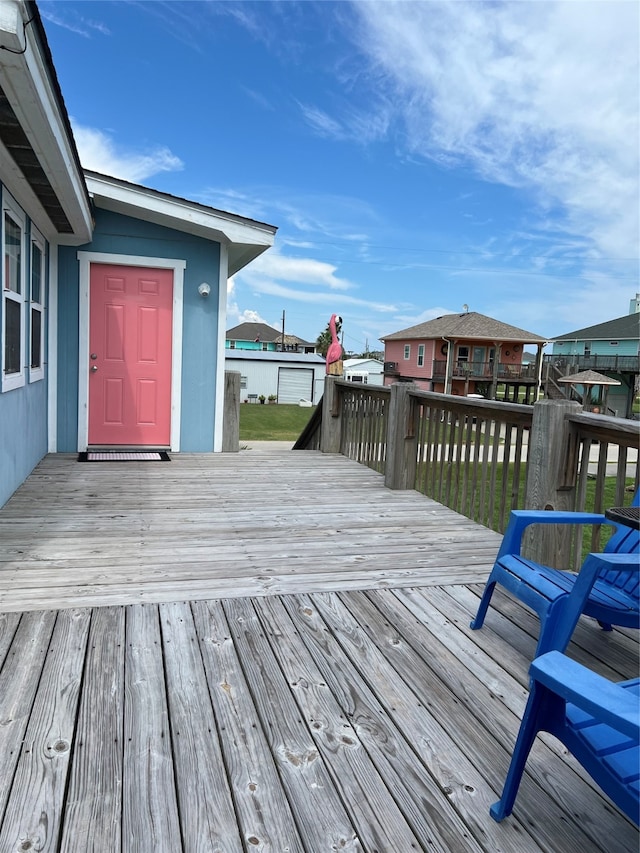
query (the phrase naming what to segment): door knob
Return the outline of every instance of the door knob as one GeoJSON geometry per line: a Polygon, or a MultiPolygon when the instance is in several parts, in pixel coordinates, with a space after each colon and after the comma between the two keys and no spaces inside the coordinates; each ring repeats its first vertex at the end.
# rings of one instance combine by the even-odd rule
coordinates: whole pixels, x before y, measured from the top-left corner
{"type": "Polygon", "coordinates": [[[96,365],[92,365],[90,369],[91,369],[91,372],[95,372],[99,369],[98,368],[96,365]]]}
{"type": "Polygon", "coordinates": [[[91,353],[90,357],[92,360],[96,360],[98,357],[96,353],[91,353]]]}

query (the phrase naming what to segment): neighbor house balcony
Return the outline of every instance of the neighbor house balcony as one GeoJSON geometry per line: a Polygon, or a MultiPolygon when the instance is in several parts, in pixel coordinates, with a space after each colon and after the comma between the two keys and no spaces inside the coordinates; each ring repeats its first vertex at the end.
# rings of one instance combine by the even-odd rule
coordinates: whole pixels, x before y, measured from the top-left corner
{"type": "Polygon", "coordinates": [[[606,371],[640,374],[640,355],[633,356],[629,355],[596,355],[574,354],[569,355],[555,354],[544,356],[544,363],[558,369],[566,375],[585,370],[593,370],[597,372],[606,371]]]}
{"type": "MultiPolygon", "coordinates": [[[[494,362],[457,362],[452,367],[451,377],[487,382],[494,378],[494,362]]],[[[523,364],[499,363],[497,373],[497,379],[502,382],[535,382],[537,378],[535,364],[523,364]]],[[[443,382],[446,377],[446,360],[435,360],[433,364],[433,380],[443,382]]]]}

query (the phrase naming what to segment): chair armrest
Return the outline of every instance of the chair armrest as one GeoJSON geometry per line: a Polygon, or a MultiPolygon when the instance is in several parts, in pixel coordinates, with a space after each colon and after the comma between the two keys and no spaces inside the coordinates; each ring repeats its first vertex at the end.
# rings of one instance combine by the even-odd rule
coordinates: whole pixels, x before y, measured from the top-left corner
{"type": "Polygon", "coordinates": [[[640,704],[638,696],[581,665],[557,651],[551,651],[535,659],[531,664],[530,673],[533,680],[542,684],[554,693],[577,706],[601,722],[610,726],[636,741],[640,739],[640,704]]]}
{"type": "Polygon", "coordinates": [[[526,510],[511,510],[509,521],[498,555],[498,559],[506,554],[520,554],[522,536],[525,529],[532,524],[554,524],[607,525],[619,530],[620,526],[598,513],[563,511],[526,510]]]}

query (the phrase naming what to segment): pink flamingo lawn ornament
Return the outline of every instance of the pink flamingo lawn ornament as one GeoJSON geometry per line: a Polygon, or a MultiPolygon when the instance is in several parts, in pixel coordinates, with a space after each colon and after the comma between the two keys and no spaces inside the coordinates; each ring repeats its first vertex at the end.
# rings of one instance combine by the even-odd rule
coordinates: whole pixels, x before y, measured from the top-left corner
{"type": "Polygon", "coordinates": [[[342,372],[342,365],[341,365],[343,354],[342,346],[338,338],[336,326],[336,322],[341,323],[342,318],[332,313],[329,324],[332,341],[328,348],[326,356],[326,374],[340,375],[342,372]]]}

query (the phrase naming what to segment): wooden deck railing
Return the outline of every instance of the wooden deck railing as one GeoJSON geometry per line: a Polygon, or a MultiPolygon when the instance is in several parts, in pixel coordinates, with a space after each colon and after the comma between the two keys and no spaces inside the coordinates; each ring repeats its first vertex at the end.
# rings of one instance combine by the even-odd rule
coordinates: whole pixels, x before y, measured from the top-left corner
{"type": "MultiPolygon", "coordinates": [[[[384,387],[363,387],[328,376],[322,406],[297,443],[296,449],[312,448],[345,455],[384,474],[386,486],[396,489],[413,488],[486,526],[504,532],[511,508],[603,511],[607,505],[627,505],[639,482],[638,452],[640,426],[637,422],[587,413],[576,402],[556,400],[542,401],[530,406],[420,391],[410,382],[384,387]]],[[[551,531],[544,543],[541,536],[535,549],[553,565],[559,560],[578,561],[582,543],[578,536],[564,541],[556,531],[551,531]]],[[[594,528],[589,549],[600,548],[600,530],[594,528]]]]}

